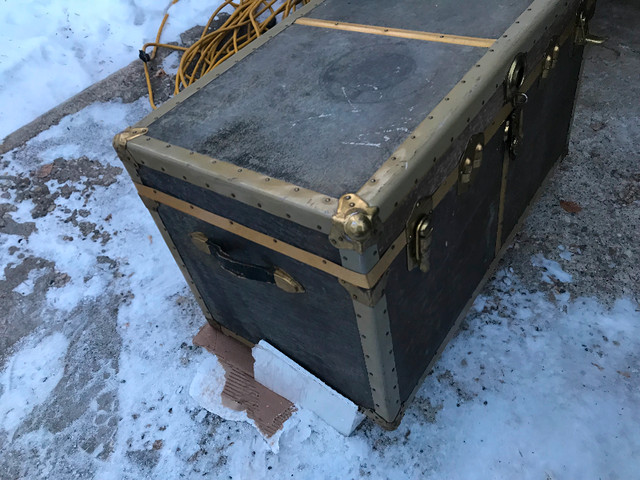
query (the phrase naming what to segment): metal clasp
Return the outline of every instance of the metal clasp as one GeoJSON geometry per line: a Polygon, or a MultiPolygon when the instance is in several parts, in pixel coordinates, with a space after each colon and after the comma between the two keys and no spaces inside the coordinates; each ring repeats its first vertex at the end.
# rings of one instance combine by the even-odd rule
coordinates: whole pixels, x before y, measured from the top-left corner
{"type": "Polygon", "coordinates": [[[458,193],[460,194],[466,192],[476,176],[478,171],[482,164],[484,148],[484,133],[479,133],[472,136],[468,142],[460,162],[458,184],[458,193]]]}
{"type": "Polygon", "coordinates": [[[416,227],[414,238],[415,246],[414,244],[414,249],[416,257],[416,262],[422,272],[427,272],[430,267],[430,249],[433,230],[431,223],[430,215],[424,215],[419,221],[416,227]]]}
{"type": "Polygon", "coordinates": [[[431,197],[425,197],[416,202],[406,226],[407,246],[407,266],[408,270],[412,270],[417,267],[423,272],[427,272],[430,267],[430,249],[433,230],[431,219],[433,203],[431,197]]]}

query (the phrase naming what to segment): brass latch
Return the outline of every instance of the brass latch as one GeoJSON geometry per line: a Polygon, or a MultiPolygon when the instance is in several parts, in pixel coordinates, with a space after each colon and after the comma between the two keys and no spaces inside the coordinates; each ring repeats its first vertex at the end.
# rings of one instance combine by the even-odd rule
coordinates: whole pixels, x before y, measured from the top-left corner
{"type": "Polygon", "coordinates": [[[419,221],[416,227],[414,238],[414,249],[416,258],[416,262],[422,272],[427,272],[430,267],[430,249],[433,230],[430,217],[431,216],[425,215],[419,221]]]}
{"type": "Polygon", "coordinates": [[[484,147],[484,134],[480,133],[472,136],[467,144],[462,156],[459,169],[458,193],[463,193],[467,191],[470,185],[474,180],[479,168],[481,167],[482,163],[484,147]]]}
{"type": "Polygon", "coordinates": [[[432,199],[429,197],[417,201],[406,225],[407,244],[407,266],[410,271],[417,267],[423,272],[427,272],[430,267],[430,249],[433,230],[432,223],[432,199]]]}

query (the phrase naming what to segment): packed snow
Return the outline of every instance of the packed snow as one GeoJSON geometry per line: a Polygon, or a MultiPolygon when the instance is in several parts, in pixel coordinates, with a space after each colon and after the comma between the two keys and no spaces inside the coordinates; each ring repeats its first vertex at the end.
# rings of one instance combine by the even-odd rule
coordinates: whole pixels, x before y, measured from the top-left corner
{"type": "Polygon", "coordinates": [[[31,411],[35,406],[43,402],[50,394],[62,377],[64,366],[63,361],[68,345],[68,339],[58,332],[44,338],[34,337],[30,342],[26,343],[24,348],[15,353],[6,366],[0,377],[3,393],[0,397],[0,417],[2,427],[12,435],[19,424],[31,411]]]}

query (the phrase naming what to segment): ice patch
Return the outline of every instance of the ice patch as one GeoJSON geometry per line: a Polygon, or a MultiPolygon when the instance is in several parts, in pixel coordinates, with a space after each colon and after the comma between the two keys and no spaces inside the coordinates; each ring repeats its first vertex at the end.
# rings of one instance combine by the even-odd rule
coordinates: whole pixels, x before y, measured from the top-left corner
{"type": "Polygon", "coordinates": [[[68,346],[68,341],[62,333],[55,333],[43,339],[37,343],[26,346],[10,358],[4,370],[0,375],[0,382],[3,388],[3,393],[0,399],[0,428],[12,434],[26,416],[38,405],[45,401],[62,377],[64,370],[64,359],[68,346]]]}
{"type": "Polygon", "coordinates": [[[554,283],[554,279],[562,283],[568,283],[572,282],[572,275],[565,272],[563,270],[559,263],[555,261],[547,259],[541,254],[537,254],[531,257],[532,266],[544,268],[544,272],[542,272],[542,281],[549,283],[554,283]]]}
{"type": "Polygon", "coordinates": [[[560,250],[559,257],[567,261],[571,261],[572,257],[572,253],[566,249],[563,245],[559,245],[558,248],[560,250]]]}

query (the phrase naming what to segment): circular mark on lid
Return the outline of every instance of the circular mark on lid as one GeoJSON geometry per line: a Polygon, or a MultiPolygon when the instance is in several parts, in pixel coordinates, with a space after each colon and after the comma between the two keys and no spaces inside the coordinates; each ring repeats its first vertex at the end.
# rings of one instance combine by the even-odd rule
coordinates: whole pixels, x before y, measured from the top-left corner
{"type": "Polygon", "coordinates": [[[412,94],[406,88],[395,88],[409,78],[416,69],[416,63],[414,59],[406,54],[406,50],[398,46],[390,45],[383,47],[363,47],[350,52],[337,59],[326,68],[321,75],[321,84],[325,91],[335,99],[340,99],[354,108],[358,104],[377,103],[412,94]]]}

